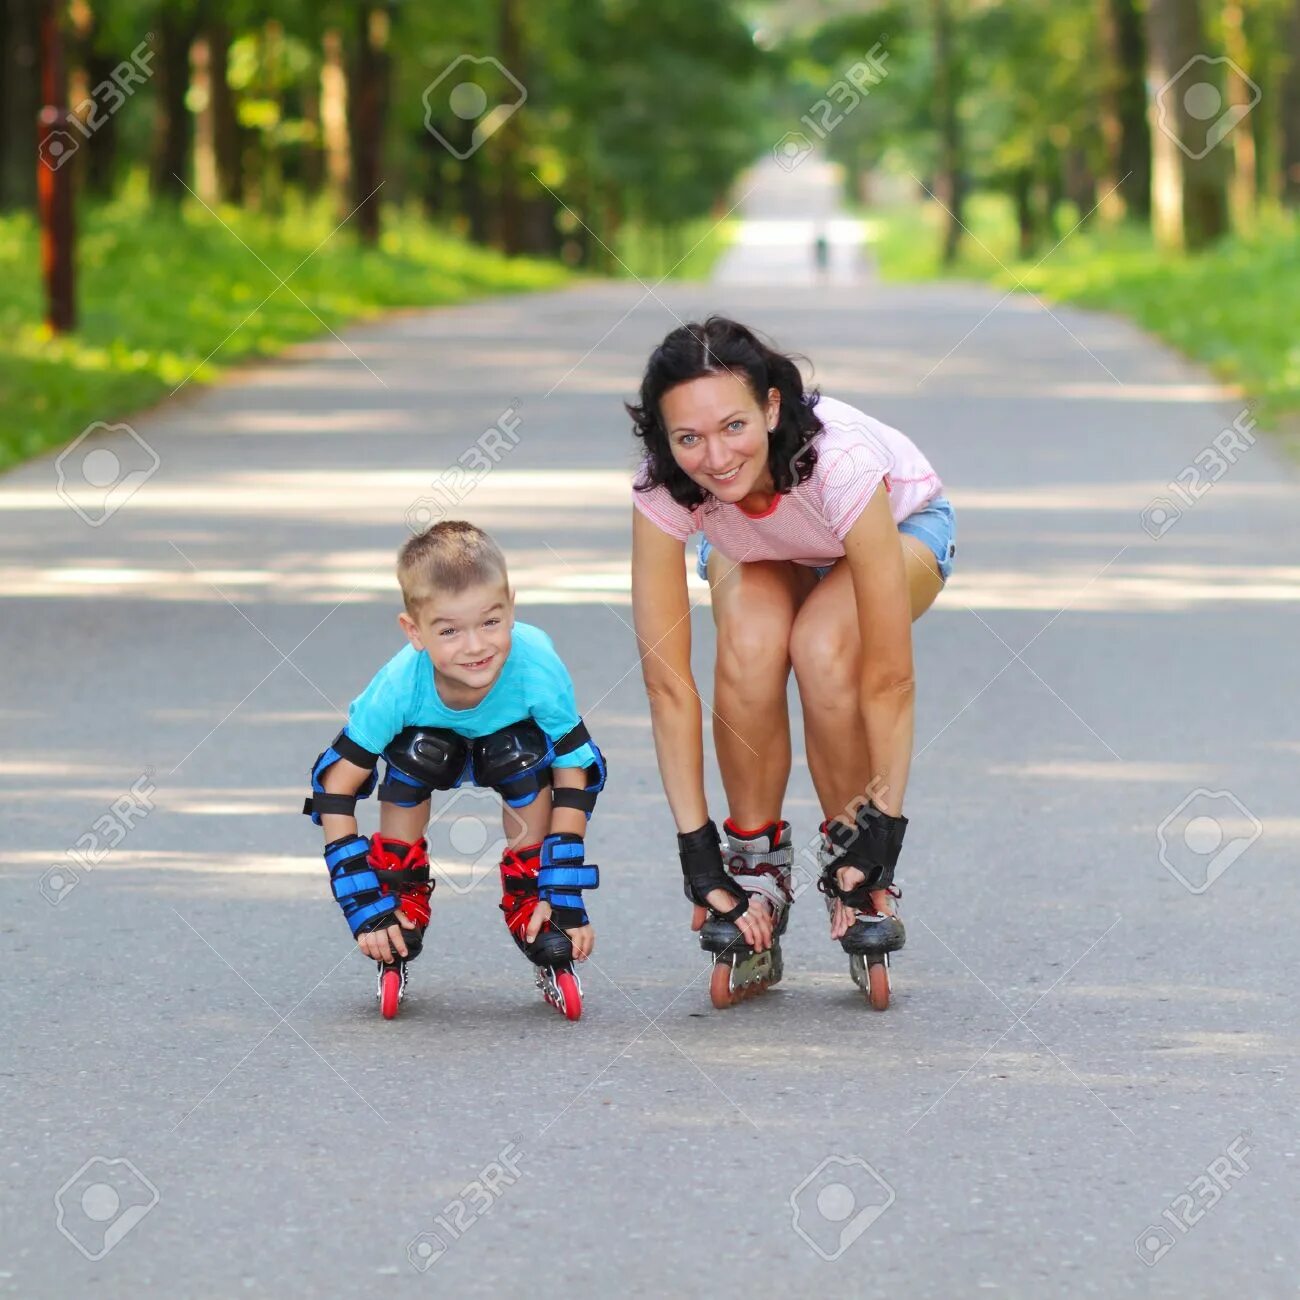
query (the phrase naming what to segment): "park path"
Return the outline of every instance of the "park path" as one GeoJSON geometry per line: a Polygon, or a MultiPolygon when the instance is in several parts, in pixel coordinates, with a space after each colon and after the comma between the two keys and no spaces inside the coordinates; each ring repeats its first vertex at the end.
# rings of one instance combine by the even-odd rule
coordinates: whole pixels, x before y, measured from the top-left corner
{"type": "MultiPolygon", "coordinates": [[[[1261,437],[1192,505],[1168,488],[1244,407],[1125,322],[970,285],[892,288],[858,275],[797,280],[793,240],[767,282],[739,262],[715,286],[610,284],[405,315],[357,328],[140,415],[81,465],[91,479],[135,472],[139,488],[96,528],[59,496],[52,457],[0,479],[5,835],[0,855],[3,1178],[0,1182],[0,1295],[423,1295],[727,1294],[1216,1296],[1293,1294],[1295,1283],[1298,847],[1300,502],[1295,477],[1261,437]],[[904,882],[909,935],[889,1014],[864,1008],[811,892],[794,908],[782,989],[725,1015],[709,1010],[703,961],[688,931],[629,625],[627,399],[650,348],[674,323],[714,310],[731,312],[813,359],[822,388],[909,432],[943,474],[959,516],[958,572],[915,636],[920,688],[904,882]],[[469,865],[442,878],[429,943],[398,1023],[378,1021],[371,980],[325,894],[315,831],[296,812],[308,766],[373,668],[399,645],[391,568],[407,514],[450,487],[439,475],[486,430],[504,424],[518,441],[458,507],[497,534],[511,558],[522,617],[545,626],[569,663],[612,774],[590,841],[603,872],[585,1019],[572,1027],[542,1006],[499,921],[493,881],[469,865]]],[[[797,760],[787,812],[804,844],[818,819],[805,769],[797,760]]],[[[698,665],[710,662],[711,621],[697,611],[698,665]]],[[[770,219],[757,192],[743,214],[770,219]]]]}

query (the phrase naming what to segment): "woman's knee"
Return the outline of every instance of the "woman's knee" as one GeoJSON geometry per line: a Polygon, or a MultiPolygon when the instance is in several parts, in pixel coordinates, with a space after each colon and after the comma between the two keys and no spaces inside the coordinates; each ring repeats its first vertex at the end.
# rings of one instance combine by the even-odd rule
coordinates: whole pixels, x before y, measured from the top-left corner
{"type": "MultiPolygon", "coordinates": [[[[787,563],[758,562],[739,566],[713,584],[713,606],[717,632],[715,673],[718,687],[734,695],[763,699],[775,692],[782,692],[790,670],[789,641],[798,606],[797,575],[791,574],[787,563]]],[[[710,559],[710,568],[718,558],[716,551],[710,559]]]]}
{"type": "Polygon", "coordinates": [[[732,626],[718,628],[715,674],[718,687],[733,694],[764,697],[778,690],[782,692],[790,669],[788,645],[789,625],[778,620],[742,619],[732,626]]]}
{"type": "Polygon", "coordinates": [[[847,691],[856,691],[858,672],[858,640],[855,628],[844,627],[842,620],[807,618],[800,616],[792,628],[789,644],[790,658],[805,701],[821,699],[844,701],[847,691]]]}

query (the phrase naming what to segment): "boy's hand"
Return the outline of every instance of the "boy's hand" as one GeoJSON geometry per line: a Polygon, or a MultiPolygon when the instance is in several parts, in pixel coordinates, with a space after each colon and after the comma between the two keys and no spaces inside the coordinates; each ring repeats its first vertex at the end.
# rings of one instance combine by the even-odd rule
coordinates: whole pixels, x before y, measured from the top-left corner
{"type": "Polygon", "coordinates": [[[409,954],[401,930],[415,930],[417,926],[399,908],[391,914],[397,923],[357,935],[357,944],[364,955],[373,960],[392,965],[398,957],[405,959],[409,954]]]}
{"type": "Polygon", "coordinates": [[[566,932],[573,947],[574,961],[585,961],[594,949],[594,928],[588,924],[566,932]]]}
{"type": "MultiPolygon", "coordinates": [[[[594,928],[589,924],[563,931],[570,939],[573,950],[574,960],[584,961],[594,949],[594,928]]],[[[545,923],[551,919],[551,904],[543,900],[538,902],[525,933],[525,941],[532,944],[540,933],[545,923]]]]}

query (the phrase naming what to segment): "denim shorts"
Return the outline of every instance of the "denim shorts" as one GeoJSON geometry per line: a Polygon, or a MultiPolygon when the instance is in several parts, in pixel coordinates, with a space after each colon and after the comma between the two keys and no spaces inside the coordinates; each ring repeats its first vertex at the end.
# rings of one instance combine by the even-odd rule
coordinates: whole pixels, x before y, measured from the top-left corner
{"type": "MultiPolygon", "coordinates": [[[[923,542],[935,556],[940,577],[946,582],[952,571],[955,552],[955,512],[947,498],[940,495],[898,525],[899,532],[911,534],[923,542]]],[[[712,550],[711,544],[706,537],[701,537],[697,555],[697,573],[701,579],[707,581],[707,562],[712,550]]],[[[824,578],[834,565],[827,565],[814,568],[818,579],[824,578]]]]}

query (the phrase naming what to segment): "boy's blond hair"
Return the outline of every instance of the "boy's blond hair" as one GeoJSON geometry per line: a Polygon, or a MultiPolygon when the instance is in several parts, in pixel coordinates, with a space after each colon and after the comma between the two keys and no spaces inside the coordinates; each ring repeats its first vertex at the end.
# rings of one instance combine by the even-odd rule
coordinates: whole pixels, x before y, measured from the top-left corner
{"type": "Polygon", "coordinates": [[[409,539],[398,552],[397,575],[407,612],[416,618],[422,606],[437,593],[458,594],[474,584],[496,582],[508,586],[508,571],[503,553],[486,532],[466,521],[451,520],[440,522],[409,539]]]}

